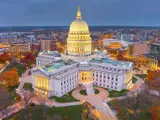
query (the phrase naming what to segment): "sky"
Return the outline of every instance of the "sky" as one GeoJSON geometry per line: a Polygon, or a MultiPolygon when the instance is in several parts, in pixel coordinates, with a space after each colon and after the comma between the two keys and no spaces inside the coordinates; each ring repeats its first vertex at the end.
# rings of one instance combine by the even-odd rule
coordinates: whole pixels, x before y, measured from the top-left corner
{"type": "Polygon", "coordinates": [[[77,6],[80,6],[83,18],[89,25],[95,26],[99,25],[114,26],[160,26],[160,0],[0,0],[0,26],[69,26],[72,21],[76,18],[77,6]]]}

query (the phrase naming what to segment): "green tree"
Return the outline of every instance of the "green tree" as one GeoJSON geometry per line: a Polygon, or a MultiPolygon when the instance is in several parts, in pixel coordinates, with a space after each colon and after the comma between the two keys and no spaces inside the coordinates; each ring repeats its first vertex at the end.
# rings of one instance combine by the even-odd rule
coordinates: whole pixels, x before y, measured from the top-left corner
{"type": "Polygon", "coordinates": [[[120,110],[116,116],[117,116],[118,120],[129,120],[130,119],[130,115],[127,109],[125,108],[121,109],[120,110]]]}

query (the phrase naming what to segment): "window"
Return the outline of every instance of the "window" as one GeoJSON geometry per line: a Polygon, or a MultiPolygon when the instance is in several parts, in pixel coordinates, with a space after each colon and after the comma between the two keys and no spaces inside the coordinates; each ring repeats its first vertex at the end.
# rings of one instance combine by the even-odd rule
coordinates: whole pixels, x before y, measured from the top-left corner
{"type": "Polygon", "coordinates": [[[114,88],[117,89],[117,87],[114,88]]]}
{"type": "Polygon", "coordinates": [[[113,88],[113,86],[110,87],[113,88]]]}
{"type": "Polygon", "coordinates": [[[118,81],[118,78],[116,78],[116,81],[118,81]]]}

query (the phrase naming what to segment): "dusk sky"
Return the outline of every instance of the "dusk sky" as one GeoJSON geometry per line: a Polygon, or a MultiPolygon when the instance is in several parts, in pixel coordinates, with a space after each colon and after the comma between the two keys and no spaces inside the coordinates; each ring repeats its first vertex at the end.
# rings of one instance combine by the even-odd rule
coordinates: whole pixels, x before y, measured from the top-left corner
{"type": "Polygon", "coordinates": [[[114,26],[118,25],[123,26],[123,25],[128,26],[160,26],[160,0],[0,0],[0,26],[56,26],[69,26],[71,22],[75,19],[77,10],[77,6],[80,6],[83,18],[89,25],[114,25],[114,26]]]}

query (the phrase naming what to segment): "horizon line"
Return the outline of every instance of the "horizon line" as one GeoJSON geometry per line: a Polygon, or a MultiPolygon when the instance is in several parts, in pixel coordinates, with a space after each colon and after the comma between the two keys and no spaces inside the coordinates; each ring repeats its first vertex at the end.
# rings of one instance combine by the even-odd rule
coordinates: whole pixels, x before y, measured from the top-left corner
{"type": "MultiPolygon", "coordinates": [[[[148,25],[141,25],[143,26],[139,25],[91,25],[88,27],[92,26],[90,27],[160,27],[160,26],[152,25],[154,26],[148,25]]],[[[5,25],[7,26],[0,26],[1,27],[70,27],[70,24],[69,26],[67,25],[7,25],[9,26],[5,25]]]]}

